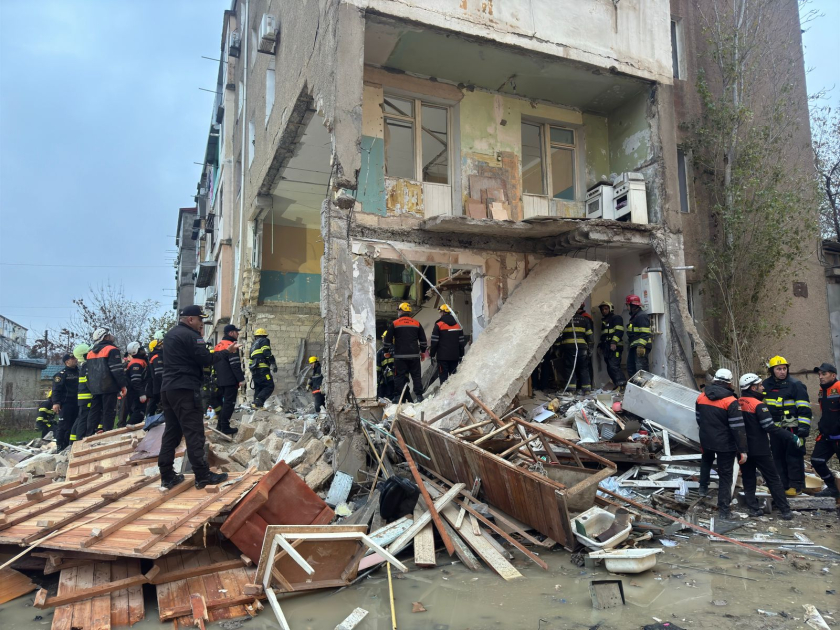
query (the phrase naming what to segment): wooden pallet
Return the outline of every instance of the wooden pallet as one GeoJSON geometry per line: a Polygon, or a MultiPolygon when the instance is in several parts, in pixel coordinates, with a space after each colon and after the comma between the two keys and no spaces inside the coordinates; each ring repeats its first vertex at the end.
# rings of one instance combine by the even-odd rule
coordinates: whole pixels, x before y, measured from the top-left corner
{"type": "MultiPolygon", "coordinates": [[[[149,453],[145,447],[150,444],[149,435],[137,424],[139,428],[127,427],[92,436],[73,443],[68,461],[67,480],[82,479],[104,474],[111,475],[123,472],[133,476],[142,476],[147,467],[156,466],[157,455],[149,453]],[[149,456],[137,457],[138,452],[149,456]]],[[[176,452],[176,457],[183,456],[186,450],[183,439],[176,452]]],[[[159,451],[159,439],[155,444],[159,451]]]]}
{"type": "MultiPolygon", "coordinates": [[[[53,616],[52,630],[69,630],[73,628],[88,630],[107,630],[113,627],[131,626],[142,620],[145,614],[142,585],[129,588],[78,602],[57,607],[53,616]]],[[[61,570],[58,591],[58,596],[69,596],[78,591],[141,574],[140,561],[135,559],[121,559],[114,562],[97,562],[83,566],[61,570]]]]}
{"type": "MultiPolygon", "coordinates": [[[[246,597],[250,600],[254,600],[254,596],[246,596],[244,586],[254,582],[255,566],[233,569],[157,585],[156,590],[160,621],[176,620],[177,626],[194,627],[189,601],[192,594],[200,594],[210,606],[208,612],[210,622],[252,616],[255,612],[252,601],[246,603],[241,601],[246,597]],[[242,602],[226,607],[219,606],[226,600],[242,602]]],[[[174,552],[155,561],[155,566],[159,566],[164,573],[211,565],[240,558],[237,554],[219,547],[212,547],[199,552],[174,552]]]]}
{"type": "Polygon", "coordinates": [[[6,525],[0,525],[0,544],[26,545],[36,543],[45,548],[105,554],[127,557],[155,559],[173,550],[175,546],[191,536],[208,521],[233,505],[258,482],[264,473],[247,470],[217,488],[196,490],[191,475],[177,488],[161,494],[157,480],[144,484],[144,479],[125,475],[111,479],[93,478],[73,488],[13,514],[6,525]],[[53,537],[41,542],[42,537],[56,532],[53,537]]]}

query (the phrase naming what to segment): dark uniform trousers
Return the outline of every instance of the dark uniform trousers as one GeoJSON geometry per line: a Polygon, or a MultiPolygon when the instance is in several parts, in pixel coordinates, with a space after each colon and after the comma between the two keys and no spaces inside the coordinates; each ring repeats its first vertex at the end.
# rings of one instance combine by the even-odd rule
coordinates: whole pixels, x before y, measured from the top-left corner
{"type": "Polygon", "coordinates": [[[119,392],[114,392],[105,394],[93,395],[90,408],[88,414],[87,428],[86,435],[93,435],[99,430],[99,426],[102,425],[102,430],[107,431],[114,428],[116,409],[119,392]]]}
{"type": "Polygon", "coordinates": [[[732,497],[731,493],[733,476],[734,464],[737,455],[736,451],[718,452],[704,449],[701,458],[701,465],[699,483],[701,488],[708,488],[712,465],[715,459],[717,459],[717,464],[716,469],[719,477],[718,502],[718,509],[724,511],[729,511],[732,497]]]}
{"type": "MultiPolygon", "coordinates": [[[[230,386],[222,386],[218,387],[216,395],[219,399],[220,406],[218,422],[218,427],[228,427],[231,418],[234,412],[238,391],[238,385],[232,385],[230,386]]],[[[216,409],[216,404],[213,409],[216,409]]]]}
{"type": "MultiPolygon", "coordinates": [[[[792,440],[786,439],[771,433],[770,438],[771,451],[783,488],[793,488],[801,491],[805,486],[803,459],[805,454],[805,446],[799,447],[792,440]]],[[[795,433],[796,426],[790,431],[795,433]]]]}
{"type": "Polygon", "coordinates": [[[443,360],[437,359],[440,384],[442,385],[447,379],[457,371],[458,364],[458,360],[443,360]]]}
{"type": "Polygon", "coordinates": [[[629,377],[631,377],[639,370],[649,371],[649,355],[650,349],[646,348],[646,353],[644,357],[638,357],[636,354],[636,347],[631,347],[629,351],[627,362],[627,369],[629,377]]]}
{"type": "Polygon", "coordinates": [[[79,403],[77,416],[75,421],[71,428],[71,436],[75,436],[72,441],[77,441],[87,437],[87,420],[89,413],[91,402],[87,400],[81,400],[79,403]]]}
{"type": "Polygon", "coordinates": [[[60,451],[70,445],[70,439],[71,430],[77,419],[79,411],[78,403],[75,401],[71,403],[66,403],[61,405],[60,415],[56,435],[56,440],[57,450],[60,451]]]}
{"type": "Polygon", "coordinates": [[[562,348],[563,370],[561,387],[565,387],[574,385],[576,390],[587,390],[591,389],[590,373],[590,361],[588,348],[579,344],[567,344],[562,348]],[[576,345],[578,349],[577,356],[575,350],[576,345]]]}
{"type": "Polygon", "coordinates": [[[747,460],[740,468],[744,490],[745,502],[749,508],[756,509],[760,507],[755,496],[757,484],[756,469],[760,472],[772,496],[774,507],[781,512],[788,512],[790,509],[781,480],[775,466],[772,455],[755,455],[749,454],[747,460]]]}
{"type": "MultiPolygon", "coordinates": [[[[422,396],[423,389],[421,367],[421,360],[419,357],[415,358],[395,358],[395,396],[398,397],[402,394],[403,389],[408,380],[409,374],[413,383],[414,394],[422,396]]],[[[411,396],[406,396],[407,400],[411,396]]]]}
{"type": "Polygon", "coordinates": [[[253,368],[252,373],[253,383],[255,391],[254,400],[254,405],[258,407],[263,407],[266,401],[274,391],[274,382],[268,368],[253,368]]]}
{"type": "Polygon", "coordinates": [[[155,415],[157,413],[161,403],[161,398],[160,394],[153,394],[148,397],[146,405],[145,414],[147,416],[155,415]]]}
{"type": "Polygon", "coordinates": [[[176,448],[184,437],[188,458],[197,479],[206,477],[209,471],[204,455],[205,437],[204,433],[203,412],[200,392],[187,389],[177,389],[162,392],[161,396],[165,421],[165,428],[158,460],[158,464],[162,479],[171,479],[175,474],[173,469],[176,448]]]}
{"type": "Polygon", "coordinates": [[[617,350],[613,351],[607,346],[604,352],[604,358],[608,375],[615,386],[618,387],[625,385],[627,380],[621,368],[621,358],[622,350],[620,346],[617,346],[617,350]]]}
{"type": "Polygon", "coordinates": [[[313,397],[315,408],[316,413],[320,411],[321,409],[325,408],[325,395],[321,392],[313,392],[313,397]]]}
{"type": "Polygon", "coordinates": [[[129,387],[126,395],[124,398],[119,420],[118,427],[124,427],[130,424],[132,425],[142,423],[145,417],[145,404],[141,403],[139,399],[139,395],[129,387]]]}
{"type": "Polygon", "coordinates": [[[834,477],[827,464],[831,457],[835,456],[840,460],[840,440],[836,439],[831,439],[826,435],[822,433],[818,435],[811,457],[811,463],[815,471],[822,479],[830,489],[835,484],[834,477]]]}

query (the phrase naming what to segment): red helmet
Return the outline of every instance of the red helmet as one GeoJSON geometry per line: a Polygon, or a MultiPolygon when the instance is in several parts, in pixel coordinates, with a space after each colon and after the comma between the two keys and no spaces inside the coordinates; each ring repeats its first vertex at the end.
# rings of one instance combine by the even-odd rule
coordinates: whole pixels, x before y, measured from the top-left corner
{"type": "Polygon", "coordinates": [[[638,295],[631,294],[626,297],[626,302],[625,300],[626,305],[633,305],[640,306],[642,305],[641,300],[638,295]]]}

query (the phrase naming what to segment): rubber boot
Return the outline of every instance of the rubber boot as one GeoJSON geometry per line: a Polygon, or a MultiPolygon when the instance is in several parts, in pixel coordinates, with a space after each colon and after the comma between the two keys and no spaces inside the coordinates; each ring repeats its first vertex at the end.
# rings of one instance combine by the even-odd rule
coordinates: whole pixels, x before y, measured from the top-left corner
{"type": "Polygon", "coordinates": [[[195,487],[198,489],[202,489],[208,485],[217,485],[228,479],[228,473],[215,473],[211,471],[204,477],[200,479],[198,478],[195,479],[195,487]]]}

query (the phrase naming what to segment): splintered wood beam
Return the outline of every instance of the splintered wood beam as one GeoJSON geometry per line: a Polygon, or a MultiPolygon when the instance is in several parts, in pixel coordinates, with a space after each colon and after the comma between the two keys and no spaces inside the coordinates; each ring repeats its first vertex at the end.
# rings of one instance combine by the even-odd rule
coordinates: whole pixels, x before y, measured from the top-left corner
{"type": "Polygon", "coordinates": [[[86,589],[76,590],[73,594],[51,597],[46,597],[46,592],[43,588],[36,596],[34,605],[41,609],[61,606],[78,602],[121,590],[143,585],[149,582],[160,570],[154,567],[148,573],[113,581],[86,589]],[[40,595],[43,590],[44,596],[40,595]]]}
{"type": "MultiPolygon", "coordinates": [[[[206,600],[205,604],[207,611],[237,606],[253,604],[257,600],[266,598],[265,592],[263,592],[259,594],[250,594],[229,598],[225,598],[214,600],[206,600]]],[[[160,621],[167,621],[186,616],[191,616],[192,611],[191,606],[189,604],[168,608],[160,609],[159,614],[160,621]]]]}
{"type": "MultiPolygon", "coordinates": [[[[423,513],[418,519],[413,521],[411,525],[398,537],[394,541],[388,548],[389,553],[396,555],[406,546],[423,527],[431,521],[431,511],[423,513]]],[[[438,512],[457,496],[460,491],[466,486],[462,483],[458,483],[434,502],[434,507],[438,512]]]]}
{"type": "Polygon", "coordinates": [[[446,530],[443,526],[441,519],[428,492],[425,487],[421,476],[398,427],[394,427],[394,432],[398,440],[401,449],[408,464],[413,477],[423,496],[434,523],[449,555],[452,556],[455,551],[454,546],[446,530]]]}
{"type": "Polygon", "coordinates": [[[229,482],[229,485],[218,493],[207,496],[206,498],[168,525],[169,532],[154,535],[135,547],[134,551],[137,553],[143,553],[168,535],[168,533],[176,530],[209,506],[239,486],[243,480],[250,477],[255,467],[250,467],[236,479],[229,482]]]}
{"type": "Polygon", "coordinates": [[[486,441],[495,436],[508,430],[516,425],[516,421],[511,421],[484,435],[472,443],[476,446],[486,441]]]}
{"type": "Polygon", "coordinates": [[[456,405],[437,415],[428,420],[424,421],[425,424],[430,425],[458,410],[462,408],[464,404],[460,403],[456,405]]]}
{"type": "MultiPolygon", "coordinates": [[[[128,477],[128,475],[117,475],[119,476],[102,481],[93,485],[78,488],[78,493],[73,497],[62,498],[51,504],[42,506],[31,512],[22,515],[6,523],[0,525],[0,530],[6,529],[14,525],[39,516],[44,513],[59,507],[109,486],[128,477]]],[[[74,514],[73,518],[79,515],[74,514]]]]}
{"type": "Polygon", "coordinates": [[[205,599],[200,593],[194,593],[190,595],[191,613],[194,621],[194,625],[202,630],[205,630],[205,622],[209,621],[209,617],[205,599]]]}

